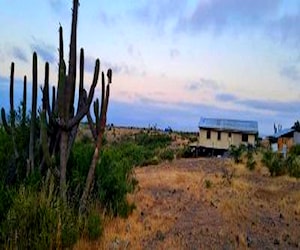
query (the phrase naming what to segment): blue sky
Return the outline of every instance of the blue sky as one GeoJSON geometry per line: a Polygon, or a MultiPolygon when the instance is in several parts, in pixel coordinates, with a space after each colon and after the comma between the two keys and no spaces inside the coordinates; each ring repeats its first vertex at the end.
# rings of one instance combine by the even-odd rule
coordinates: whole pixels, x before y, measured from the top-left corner
{"type": "MultiPolygon", "coordinates": [[[[141,126],[156,125],[162,128],[169,126],[175,129],[196,131],[200,117],[212,117],[254,120],[258,121],[261,134],[272,134],[274,122],[288,128],[300,117],[300,2],[296,0],[113,0],[103,0],[99,1],[82,1],[79,10],[78,37],[78,47],[85,48],[85,86],[90,85],[95,59],[100,58],[101,69],[105,71],[111,67],[113,71],[113,82],[108,117],[108,122],[118,125],[141,126]]],[[[30,96],[31,64],[33,51],[38,52],[39,68],[39,83],[43,83],[44,61],[50,61],[50,77],[53,84],[57,81],[58,31],[59,23],[64,27],[65,52],[68,48],[72,2],[64,0],[0,0],[0,22],[1,28],[0,51],[0,106],[8,107],[8,82],[11,62],[15,61],[16,99],[16,106],[22,93],[22,80],[24,75],[28,76],[30,96]]],[[[96,93],[99,96],[100,84],[96,93]]]]}

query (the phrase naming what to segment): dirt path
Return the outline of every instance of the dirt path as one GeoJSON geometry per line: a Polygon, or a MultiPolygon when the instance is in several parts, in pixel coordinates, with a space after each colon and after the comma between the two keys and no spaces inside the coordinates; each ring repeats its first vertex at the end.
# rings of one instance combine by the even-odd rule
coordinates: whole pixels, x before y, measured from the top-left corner
{"type": "Polygon", "coordinates": [[[135,202],[137,208],[131,216],[126,220],[118,218],[109,221],[106,226],[105,234],[101,241],[91,245],[81,242],[78,247],[94,249],[243,249],[247,248],[260,249],[295,249],[300,248],[300,181],[288,177],[270,178],[266,169],[259,167],[253,172],[248,171],[243,165],[233,165],[229,160],[199,158],[201,159],[182,159],[169,163],[137,169],[136,176],[139,181],[139,190],[129,198],[135,202]]]}

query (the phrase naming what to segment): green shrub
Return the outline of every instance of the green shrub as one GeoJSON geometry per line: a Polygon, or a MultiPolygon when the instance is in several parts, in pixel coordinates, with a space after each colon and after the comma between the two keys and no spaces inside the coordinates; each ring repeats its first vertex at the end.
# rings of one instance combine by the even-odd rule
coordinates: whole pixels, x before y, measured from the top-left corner
{"type": "Polygon", "coordinates": [[[251,170],[251,171],[255,169],[256,163],[256,162],[253,156],[254,150],[252,148],[248,148],[247,152],[246,156],[247,155],[246,167],[250,170],[251,170]]]}
{"type": "MultiPolygon", "coordinates": [[[[7,134],[4,127],[0,126],[0,162],[1,166],[0,171],[0,180],[5,181],[8,185],[21,184],[26,178],[26,163],[28,158],[29,140],[30,135],[29,122],[28,117],[24,124],[21,120],[21,111],[19,106],[18,111],[19,112],[15,112],[15,142],[16,150],[18,153],[18,158],[16,159],[15,157],[12,136],[7,134]]],[[[36,134],[37,138],[39,137],[38,133],[38,129],[39,125],[37,121],[37,127],[36,134]]],[[[10,124],[10,117],[8,117],[8,124],[10,124]]],[[[38,152],[35,153],[38,155],[38,152]]]]}
{"type": "Polygon", "coordinates": [[[288,156],[286,160],[286,164],[287,170],[290,176],[298,178],[300,178],[300,156],[298,155],[294,155],[292,154],[288,156]]]}
{"type": "Polygon", "coordinates": [[[74,203],[77,205],[83,190],[86,180],[87,173],[88,173],[94,151],[94,145],[90,142],[76,142],[73,147],[70,156],[68,163],[68,171],[67,175],[68,183],[68,192],[69,196],[74,203]]]}
{"type": "Polygon", "coordinates": [[[79,234],[79,226],[77,214],[75,212],[72,208],[64,204],[58,197],[58,193],[54,188],[53,182],[47,185],[45,183],[41,191],[37,191],[23,185],[21,185],[18,192],[14,197],[11,205],[5,219],[1,222],[1,243],[3,248],[18,249],[42,249],[57,248],[61,246],[65,248],[70,247],[77,241],[79,234]]]}
{"type": "Polygon", "coordinates": [[[281,154],[268,150],[263,153],[262,162],[265,166],[269,169],[271,176],[278,176],[282,175],[286,173],[286,168],[284,160],[281,154]]]}
{"type": "Polygon", "coordinates": [[[171,149],[166,149],[162,151],[161,151],[159,156],[161,160],[163,160],[172,161],[174,158],[174,151],[171,149]]]}
{"type": "Polygon", "coordinates": [[[141,166],[145,167],[144,166],[154,165],[158,165],[160,163],[160,159],[156,156],[153,157],[148,159],[145,159],[145,160],[142,164],[141,166]]]}
{"type": "Polygon", "coordinates": [[[100,164],[97,166],[96,173],[96,193],[101,202],[105,207],[108,211],[113,213],[114,216],[119,215],[123,217],[127,217],[134,208],[134,204],[129,204],[126,198],[127,194],[133,192],[135,187],[137,183],[136,179],[133,178],[132,173],[133,166],[128,159],[122,157],[122,153],[116,149],[107,149],[103,151],[100,164]]]}
{"type": "Polygon", "coordinates": [[[135,142],[139,145],[144,146],[151,149],[159,148],[163,148],[169,145],[171,145],[170,144],[172,140],[171,136],[167,134],[161,134],[157,133],[153,134],[142,133],[144,132],[135,135],[135,142]]]}
{"type": "Polygon", "coordinates": [[[289,151],[286,159],[284,159],[282,154],[276,152],[268,151],[264,152],[263,154],[262,163],[269,169],[271,176],[278,176],[283,175],[287,173],[291,176],[293,177],[300,178],[300,147],[299,145],[295,145],[289,151]]]}
{"type": "Polygon", "coordinates": [[[231,145],[229,149],[229,153],[231,157],[233,157],[235,163],[239,163],[242,162],[242,155],[245,150],[245,146],[242,144],[238,147],[234,145],[231,145]]]}
{"type": "Polygon", "coordinates": [[[102,236],[104,228],[103,227],[103,222],[101,217],[96,211],[92,211],[88,216],[88,220],[87,225],[89,238],[92,240],[95,240],[102,236]]]}
{"type": "Polygon", "coordinates": [[[57,211],[61,213],[60,218],[62,222],[61,235],[61,244],[64,249],[72,246],[76,243],[79,238],[79,232],[80,226],[78,218],[78,216],[75,211],[71,208],[67,206],[66,206],[61,210],[63,211],[57,211]]]}
{"type": "Polygon", "coordinates": [[[298,156],[300,155],[300,145],[298,144],[299,145],[294,145],[290,148],[289,153],[289,155],[298,156]]]}
{"type": "Polygon", "coordinates": [[[246,167],[250,170],[252,170],[250,171],[254,170],[257,163],[256,162],[253,158],[248,158],[246,163],[246,167]]]}
{"type": "Polygon", "coordinates": [[[57,221],[55,210],[51,209],[48,205],[39,200],[36,192],[29,191],[23,186],[21,186],[19,191],[14,200],[7,214],[6,220],[1,225],[2,230],[6,232],[3,240],[5,246],[11,248],[29,249],[46,248],[53,244],[54,240],[52,235],[56,235],[55,231],[56,227],[56,219],[57,221]]]}
{"type": "Polygon", "coordinates": [[[5,219],[11,205],[13,201],[13,199],[14,191],[5,186],[4,184],[0,182],[0,226],[5,219]]]}
{"type": "Polygon", "coordinates": [[[155,156],[155,151],[148,148],[144,146],[138,145],[132,142],[127,142],[129,143],[123,143],[116,147],[116,153],[118,156],[118,160],[124,159],[125,158],[127,159],[129,164],[133,166],[140,166],[145,165],[145,163],[155,156]]]}
{"type": "Polygon", "coordinates": [[[179,158],[190,158],[194,156],[193,152],[191,151],[191,147],[187,146],[183,146],[185,147],[179,149],[176,153],[176,157],[179,158]]]}
{"type": "Polygon", "coordinates": [[[7,173],[7,167],[11,158],[13,152],[12,141],[8,134],[5,132],[3,127],[0,127],[0,167],[0,177],[3,181],[4,180],[7,173]]]}
{"type": "Polygon", "coordinates": [[[205,187],[208,189],[212,187],[212,181],[206,179],[205,182],[205,187]]]}

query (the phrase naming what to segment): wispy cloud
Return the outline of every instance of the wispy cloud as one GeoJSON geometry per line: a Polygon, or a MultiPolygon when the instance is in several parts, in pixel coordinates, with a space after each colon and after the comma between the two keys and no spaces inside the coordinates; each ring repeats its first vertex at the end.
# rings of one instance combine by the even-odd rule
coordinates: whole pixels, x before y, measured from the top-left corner
{"type": "Polygon", "coordinates": [[[273,113],[285,115],[290,114],[296,114],[300,115],[300,111],[298,107],[300,106],[300,101],[293,100],[289,101],[271,100],[265,99],[261,99],[241,98],[238,96],[234,94],[228,93],[224,93],[220,94],[217,94],[215,97],[216,100],[222,102],[229,102],[236,105],[236,106],[240,108],[243,107],[247,109],[250,109],[254,111],[264,112],[268,112],[269,114],[273,113]]]}
{"type": "Polygon", "coordinates": [[[219,101],[224,102],[233,102],[237,100],[237,97],[235,95],[228,93],[219,93],[221,94],[217,94],[215,98],[219,101]]]}
{"type": "Polygon", "coordinates": [[[12,53],[13,57],[14,57],[24,62],[28,62],[29,61],[25,51],[18,47],[14,46],[12,49],[12,53]]]}
{"type": "Polygon", "coordinates": [[[177,58],[180,54],[179,50],[177,49],[170,49],[170,52],[169,52],[171,59],[173,59],[177,58]]]}
{"type": "Polygon", "coordinates": [[[201,78],[199,79],[201,80],[190,82],[190,83],[186,85],[187,90],[192,91],[193,91],[205,88],[208,89],[212,89],[216,90],[220,88],[220,84],[216,81],[211,79],[201,78]]]}
{"type": "Polygon", "coordinates": [[[48,0],[48,2],[51,8],[54,13],[59,15],[63,17],[66,16],[67,12],[68,10],[69,12],[69,8],[67,8],[67,5],[68,1],[62,0],[48,0]]]}
{"type": "Polygon", "coordinates": [[[300,114],[299,105],[300,107],[300,101],[289,101],[283,102],[285,101],[269,100],[248,99],[244,100],[238,100],[234,102],[237,104],[243,105],[245,106],[253,109],[275,113],[279,113],[283,115],[292,114],[300,114]]]}
{"type": "Polygon", "coordinates": [[[207,30],[213,31],[215,34],[219,34],[229,27],[233,28],[237,31],[240,31],[248,27],[265,23],[274,13],[278,9],[280,1],[278,0],[263,0],[265,1],[257,0],[212,0],[210,1],[199,1],[192,14],[181,19],[178,24],[178,29],[184,30],[201,32],[207,30]]]}
{"type": "Polygon", "coordinates": [[[48,44],[45,43],[45,42],[37,40],[38,39],[33,38],[33,42],[31,44],[31,48],[32,50],[37,52],[38,56],[39,56],[44,60],[50,63],[54,63],[56,60],[56,47],[52,45],[48,44]]]}
{"type": "Polygon", "coordinates": [[[280,74],[281,76],[286,78],[295,82],[299,82],[300,80],[300,72],[296,66],[294,65],[284,66],[280,71],[280,74]]]}
{"type": "Polygon", "coordinates": [[[132,44],[130,44],[129,46],[128,44],[127,50],[128,54],[135,60],[137,60],[141,63],[144,64],[143,57],[141,52],[138,47],[132,44]]]}
{"type": "Polygon", "coordinates": [[[274,20],[269,23],[267,28],[267,32],[271,37],[274,41],[278,41],[281,43],[291,45],[289,46],[299,47],[300,41],[300,25],[299,27],[300,19],[300,5],[297,13],[291,14],[286,14],[280,18],[274,20]]]}
{"type": "Polygon", "coordinates": [[[158,32],[163,33],[165,30],[166,24],[174,23],[174,25],[178,21],[182,14],[186,6],[187,1],[177,0],[164,0],[156,1],[148,0],[143,2],[142,6],[136,9],[135,15],[138,19],[140,23],[150,26],[155,27],[158,32]]]}
{"type": "MultiPolygon", "coordinates": [[[[107,71],[108,69],[112,69],[113,73],[116,74],[128,74],[135,73],[136,71],[136,69],[134,67],[130,67],[130,66],[124,63],[115,63],[107,61],[104,61],[100,60],[100,70],[103,71],[107,71]]],[[[85,70],[90,73],[93,73],[95,68],[95,64],[96,58],[95,58],[91,56],[86,56],[85,59],[85,70]]]]}
{"type": "Polygon", "coordinates": [[[115,24],[116,24],[116,20],[115,16],[111,16],[107,13],[101,10],[102,11],[99,11],[98,17],[101,23],[106,26],[111,26],[115,24]]]}

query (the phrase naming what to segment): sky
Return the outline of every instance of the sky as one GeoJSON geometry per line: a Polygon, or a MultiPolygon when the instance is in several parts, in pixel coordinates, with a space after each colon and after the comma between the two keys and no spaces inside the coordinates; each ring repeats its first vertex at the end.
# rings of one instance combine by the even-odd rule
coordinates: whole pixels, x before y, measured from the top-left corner
{"type": "MultiPolygon", "coordinates": [[[[113,72],[113,80],[108,111],[108,122],[117,125],[164,128],[169,126],[174,129],[185,131],[197,131],[200,117],[252,120],[258,121],[260,135],[273,134],[274,123],[281,124],[283,128],[292,126],[300,117],[300,1],[295,0],[115,0],[80,1],[78,27],[78,49],[83,46],[85,54],[85,88],[89,88],[92,78],[96,58],[100,59],[101,70],[106,72],[109,67],[113,72]]],[[[0,106],[7,109],[9,105],[9,79],[11,61],[15,62],[15,105],[19,105],[22,94],[22,83],[24,74],[28,76],[28,102],[30,106],[32,52],[36,51],[38,55],[39,70],[38,81],[41,86],[43,82],[44,65],[47,60],[50,64],[50,83],[56,86],[58,63],[58,30],[60,23],[64,29],[64,41],[66,61],[70,34],[72,0],[0,0],[0,25],[1,29],[0,50],[0,106]]],[[[95,97],[100,97],[100,83],[98,85],[95,97]]]]}

